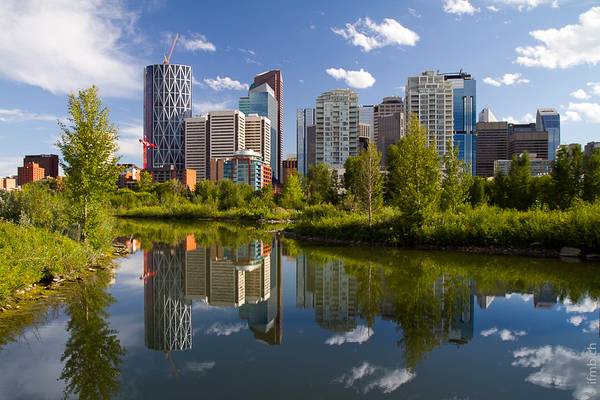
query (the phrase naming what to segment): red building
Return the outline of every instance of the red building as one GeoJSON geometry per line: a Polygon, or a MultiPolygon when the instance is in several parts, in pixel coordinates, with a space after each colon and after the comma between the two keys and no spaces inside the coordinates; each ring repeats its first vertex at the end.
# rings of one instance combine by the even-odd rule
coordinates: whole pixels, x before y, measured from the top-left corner
{"type": "Polygon", "coordinates": [[[42,154],[38,155],[26,155],[23,161],[23,165],[26,165],[28,163],[37,163],[40,167],[44,169],[44,178],[50,177],[57,178],[59,173],[59,160],[58,155],[52,154],[42,154]]]}
{"type": "Polygon", "coordinates": [[[297,158],[291,157],[283,161],[282,170],[282,182],[284,185],[287,181],[290,175],[294,173],[297,173],[298,169],[298,162],[297,158]]]}
{"type": "Polygon", "coordinates": [[[31,182],[40,180],[45,178],[45,170],[36,163],[34,162],[24,163],[24,166],[18,168],[17,186],[22,186],[26,184],[31,182]]]}

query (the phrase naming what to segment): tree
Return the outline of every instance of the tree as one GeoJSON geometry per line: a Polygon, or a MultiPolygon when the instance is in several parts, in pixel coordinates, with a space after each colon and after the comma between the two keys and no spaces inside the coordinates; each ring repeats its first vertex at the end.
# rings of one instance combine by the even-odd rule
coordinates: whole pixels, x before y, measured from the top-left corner
{"type": "Polygon", "coordinates": [[[484,204],[488,202],[488,195],[486,192],[486,180],[481,177],[473,177],[470,184],[469,193],[469,201],[473,207],[480,204],[484,204]]]}
{"type": "Polygon", "coordinates": [[[445,169],[443,175],[441,198],[440,203],[442,210],[454,212],[467,200],[470,187],[470,176],[467,172],[467,166],[464,161],[460,160],[458,156],[458,148],[453,148],[450,140],[446,147],[452,149],[444,155],[444,163],[445,169]]]}
{"type": "Polygon", "coordinates": [[[62,166],[66,176],[66,191],[70,209],[69,215],[72,223],[78,224],[81,240],[88,242],[95,246],[102,246],[98,232],[101,224],[105,223],[101,216],[108,202],[110,193],[114,192],[115,186],[120,170],[117,164],[118,159],[115,153],[118,148],[117,141],[117,129],[109,120],[109,111],[102,103],[99,97],[97,88],[93,86],[68,96],[69,125],[59,122],[62,131],[57,145],[63,156],[62,166]]]}
{"type": "Polygon", "coordinates": [[[311,204],[330,203],[334,204],[337,203],[337,180],[336,173],[323,163],[319,163],[310,167],[307,174],[307,186],[306,184],[307,198],[311,204]]]}
{"type": "Polygon", "coordinates": [[[440,168],[438,155],[434,145],[428,146],[427,129],[419,123],[416,115],[412,114],[410,118],[406,135],[399,140],[397,144],[388,147],[388,195],[391,203],[401,210],[410,223],[421,225],[428,212],[432,211],[438,204],[440,188],[440,168]]]}
{"type": "Polygon", "coordinates": [[[585,200],[593,203],[600,200],[600,149],[596,148],[592,153],[592,154],[585,158],[584,163],[583,195],[585,200]]]}
{"type": "Polygon", "coordinates": [[[283,186],[280,198],[280,205],[285,208],[292,209],[299,209],[303,207],[304,201],[304,194],[302,189],[302,185],[299,177],[297,173],[292,173],[288,178],[287,182],[283,186]]]}
{"type": "Polygon", "coordinates": [[[140,176],[140,178],[136,185],[136,189],[141,192],[149,192],[153,189],[154,185],[153,179],[151,174],[147,171],[141,171],[140,176]]]}
{"type": "Polygon", "coordinates": [[[532,189],[531,166],[529,156],[527,152],[526,152],[518,156],[516,155],[513,156],[507,180],[508,194],[508,206],[520,210],[527,210],[533,203],[534,199],[532,195],[533,191],[532,189]]]}
{"type": "Polygon", "coordinates": [[[568,146],[563,145],[558,150],[551,175],[553,180],[555,207],[562,209],[567,209],[572,205],[575,199],[581,198],[583,189],[583,157],[580,145],[568,146]]]}
{"type": "Polygon", "coordinates": [[[371,224],[373,211],[381,207],[383,200],[382,196],[383,192],[383,179],[380,172],[381,154],[374,144],[369,144],[367,150],[362,152],[358,157],[349,157],[345,164],[345,186],[356,199],[360,208],[368,213],[369,226],[371,224]]]}

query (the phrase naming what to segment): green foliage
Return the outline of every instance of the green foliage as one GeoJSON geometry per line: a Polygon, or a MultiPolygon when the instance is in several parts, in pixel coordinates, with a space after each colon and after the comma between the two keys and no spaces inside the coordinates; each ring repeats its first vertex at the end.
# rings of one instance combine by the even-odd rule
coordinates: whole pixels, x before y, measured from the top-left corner
{"type": "Polygon", "coordinates": [[[397,144],[391,145],[388,149],[388,182],[387,187],[390,203],[401,210],[409,224],[418,226],[423,222],[427,215],[437,208],[440,191],[440,172],[439,159],[434,145],[428,146],[427,129],[419,123],[417,116],[412,114],[408,125],[406,134],[397,144]]]}
{"type": "Polygon", "coordinates": [[[596,202],[600,200],[600,149],[596,148],[590,156],[586,157],[584,161],[584,169],[583,192],[583,198],[589,202],[596,202]]]}
{"type": "Polygon", "coordinates": [[[287,182],[283,186],[279,200],[279,204],[284,208],[293,209],[301,209],[304,205],[304,195],[300,178],[297,173],[292,173],[288,178],[287,182]]]}
{"type": "Polygon", "coordinates": [[[148,192],[152,191],[153,188],[155,184],[154,184],[152,176],[148,171],[143,170],[140,174],[140,178],[138,182],[136,184],[136,190],[139,191],[144,192],[148,192]]]}
{"type": "Polygon", "coordinates": [[[526,152],[520,156],[514,155],[512,161],[507,180],[507,184],[508,188],[507,193],[506,204],[508,207],[520,210],[526,210],[532,205],[534,200],[532,187],[531,166],[528,153],[526,152]]]}
{"type": "Polygon", "coordinates": [[[583,184],[583,156],[580,145],[563,146],[558,150],[551,175],[553,179],[555,207],[562,209],[566,209],[572,206],[576,199],[582,198],[583,184]]]}
{"type": "Polygon", "coordinates": [[[77,95],[72,94],[68,95],[69,126],[59,122],[62,133],[57,144],[62,153],[63,159],[62,166],[66,176],[66,194],[69,201],[69,220],[80,227],[81,239],[97,247],[106,245],[99,240],[96,234],[102,222],[100,210],[108,203],[110,193],[114,190],[114,186],[119,174],[118,160],[115,154],[118,148],[117,141],[117,129],[109,120],[109,110],[102,105],[96,86],[90,88],[79,91],[77,95]]]}
{"type": "Polygon", "coordinates": [[[458,158],[458,147],[453,147],[449,141],[446,148],[452,148],[444,157],[444,165],[445,169],[443,175],[440,204],[442,210],[456,211],[461,206],[465,203],[469,195],[471,178],[467,170],[467,165],[458,158]]]}
{"type": "Polygon", "coordinates": [[[485,178],[479,177],[472,177],[468,195],[468,199],[471,205],[475,206],[483,204],[487,204],[489,200],[489,196],[487,190],[487,186],[485,178]]]}
{"type": "Polygon", "coordinates": [[[383,178],[380,171],[381,155],[374,144],[369,144],[368,150],[362,152],[356,157],[349,157],[345,165],[345,185],[350,194],[356,199],[361,210],[367,212],[370,224],[371,223],[373,212],[377,211],[383,204],[383,178]]]}
{"type": "Polygon", "coordinates": [[[338,187],[337,176],[336,172],[332,170],[326,165],[321,163],[310,167],[307,174],[306,194],[308,199],[309,204],[314,205],[314,204],[325,203],[337,204],[338,200],[338,195],[337,191],[338,187]]]}

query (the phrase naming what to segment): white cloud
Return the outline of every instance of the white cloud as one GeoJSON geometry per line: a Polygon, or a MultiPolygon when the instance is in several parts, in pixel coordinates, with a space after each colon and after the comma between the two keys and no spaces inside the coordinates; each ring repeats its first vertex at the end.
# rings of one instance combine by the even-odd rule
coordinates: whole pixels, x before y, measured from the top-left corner
{"type": "Polygon", "coordinates": [[[497,78],[485,77],[483,80],[484,83],[497,87],[503,86],[509,86],[529,83],[530,81],[529,79],[525,78],[519,73],[507,73],[502,76],[497,78]]]}
{"type": "Polygon", "coordinates": [[[499,330],[495,327],[492,327],[492,328],[485,330],[481,331],[481,335],[485,337],[487,337],[497,333],[498,331],[499,330]]]}
{"type": "Polygon", "coordinates": [[[564,69],[579,65],[597,65],[600,61],[600,7],[594,7],[579,16],[579,23],[556,29],[538,30],[530,32],[531,36],[540,43],[534,46],[516,47],[518,55],[516,62],[527,67],[539,67],[551,69],[564,69]]]}
{"type": "Polygon", "coordinates": [[[130,97],[141,89],[141,66],[137,64],[125,47],[126,39],[134,35],[136,16],[125,9],[119,1],[84,0],[75,2],[68,0],[43,1],[39,0],[2,0],[0,4],[0,24],[3,32],[0,36],[0,75],[7,79],[39,87],[54,94],[63,94],[96,84],[102,95],[118,97],[130,97]]]}
{"type": "Polygon", "coordinates": [[[452,14],[462,15],[463,14],[467,14],[471,15],[475,13],[481,11],[472,5],[469,0],[445,0],[443,7],[444,12],[452,14]]]}
{"type": "Polygon", "coordinates": [[[227,101],[217,102],[205,101],[197,102],[193,102],[192,106],[194,114],[207,114],[208,112],[228,109],[229,105],[230,105],[230,101],[226,100],[227,101]]]}
{"type": "Polygon", "coordinates": [[[255,51],[250,49],[248,49],[238,48],[238,52],[239,50],[240,52],[254,56],[256,55],[255,51]]]}
{"type": "Polygon", "coordinates": [[[584,315],[576,315],[571,317],[566,321],[570,324],[577,327],[579,326],[586,320],[586,316],[584,315]]]}
{"type": "Polygon", "coordinates": [[[574,399],[581,400],[598,398],[600,394],[597,385],[588,382],[590,371],[590,362],[594,365],[600,365],[600,355],[594,350],[578,352],[572,349],[560,346],[545,346],[537,348],[522,348],[513,352],[514,360],[512,366],[537,369],[537,371],[526,377],[526,381],[542,387],[563,390],[570,390],[574,399]]]}
{"type": "Polygon", "coordinates": [[[345,343],[356,343],[361,344],[369,340],[369,338],[374,334],[373,330],[365,326],[360,325],[350,332],[345,333],[340,335],[335,335],[331,337],[326,340],[326,344],[331,345],[341,345],[345,343]]]}
{"type": "Polygon", "coordinates": [[[563,113],[562,121],[565,122],[577,122],[582,121],[582,118],[578,112],[568,110],[563,113]]]}
{"type": "Polygon", "coordinates": [[[337,382],[342,382],[347,389],[353,387],[366,393],[374,389],[378,389],[383,393],[387,394],[396,390],[402,385],[415,378],[416,374],[409,370],[404,368],[400,369],[389,369],[373,365],[365,361],[357,367],[352,368],[349,372],[336,379],[337,382]],[[375,378],[369,382],[367,378],[375,378]],[[362,386],[362,388],[356,386],[362,386]]]}
{"type": "Polygon", "coordinates": [[[390,46],[394,45],[401,46],[415,46],[419,39],[419,35],[402,25],[394,19],[390,18],[386,18],[379,24],[367,18],[357,20],[354,24],[346,23],[345,28],[332,28],[333,32],[349,41],[352,44],[359,47],[365,52],[369,52],[372,50],[386,46],[390,46]]]}
{"type": "Polygon", "coordinates": [[[600,82],[589,82],[585,85],[592,88],[591,89],[591,90],[594,95],[600,95],[600,82]]]}
{"type": "Polygon", "coordinates": [[[418,13],[418,11],[416,9],[412,8],[408,8],[408,11],[410,15],[414,17],[419,19],[422,18],[422,15],[418,13]]]}
{"type": "Polygon", "coordinates": [[[586,326],[584,327],[583,332],[588,333],[598,332],[599,326],[599,319],[595,319],[595,320],[588,321],[586,326]]]}
{"type": "Polygon", "coordinates": [[[498,328],[494,327],[486,330],[481,331],[481,335],[485,337],[494,336],[498,336],[503,341],[514,341],[518,340],[518,337],[524,336],[527,334],[525,331],[519,330],[513,331],[506,329],[499,330],[498,328]]]}
{"type": "Polygon", "coordinates": [[[240,322],[234,323],[229,324],[216,322],[211,325],[205,332],[205,334],[209,335],[224,336],[228,336],[234,333],[237,333],[247,328],[246,324],[240,322]]]}
{"type": "Polygon", "coordinates": [[[48,114],[40,114],[26,111],[19,109],[0,109],[0,122],[14,122],[35,121],[39,121],[52,122],[57,123],[59,120],[64,122],[66,118],[48,114]]]}
{"type": "Polygon", "coordinates": [[[493,5],[489,5],[491,6],[487,6],[486,9],[492,12],[496,12],[500,11],[499,8],[493,5]]]}
{"type": "Polygon", "coordinates": [[[581,300],[577,303],[573,303],[573,301],[568,298],[563,301],[563,305],[565,306],[565,311],[568,313],[593,313],[600,308],[599,302],[594,300],[591,297],[587,296],[581,300]]]}
{"type": "Polygon", "coordinates": [[[119,147],[118,154],[122,156],[133,157],[139,157],[141,160],[143,149],[142,151],[142,146],[139,142],[143,135],[143,125],[140,123],[128,123],[118,127],[118,133],[119,137],[118,142],[119,147]]]}
{"type": "Polygon", "coordinates": [[[199,373],[203,373],[215,367],[216,363],[215,361],[209,361],[205,362],[187,362],[186,365],[186,369],[193,372],[199,373]]]}
{"type": "Polygon", "coordinates": [[[508,116],[500,120],[510,123],[515,124],[523,124],[535,122],[536,118],[533,114],[529,113],[526,114],[519,118],[511,117],[513,116],[508,116]]]}
{"type": "Polygon", "coordinates": [[[216,46],[211,42],[203,35],[198,33],[194,33],[189,36],[181,36],[180,41],[182,45],[186,50],[191,51],[205,51],[212,52],[216,51],[216,46]]]}
{"type": "Polygon", "coordinates": [[[20,166],[22,161],[22,157],[6,156],[0,156],[0,177],[11,176],[16,175],[18,166],[20,166]]]}
{"type": "Polygon", "coordinates": [[[332,77],[337,80],[343,80],[349,87],[361,89],[371,87],[376,81],[374,77],[367,71],[361,68],[359,71],[345,70],[341,68],[327,68],[326,73],[332,77]]]}
{"type": "Polygon", "coordinates": [[[530,10],[535,8],[539,6],[548,4],[557,9],[559,5],[558,0],[496,0],[496,3],[503,4],[509,6],[516,7],[519,11],[526,10],[530,10]]]}
{"type": "Polygon", "coordinates": [[[568,120],[573,121],[580,121],[584,120],[588,122],[595,123],[600,123],[600,104],[596,103],[588,102],[580,102],[578,103],[570,102],[566,109],[569,116],[568,120]]]}
{"type": "Polygon", "coordinates": [[[586,100],[590,98],[591,97],[586,91],[582,89],[579,89],[575,91],[570,93],[570,96],[580,100],[586,100]]]}
{"type": "Polygon", "coordinates": [[[249,90],[249,85],[233,79],[227,76],[223,77],[218,76],[214,79],[204,78],[203,82],[212,89],[217,91],[228,90],[249,90]]]}

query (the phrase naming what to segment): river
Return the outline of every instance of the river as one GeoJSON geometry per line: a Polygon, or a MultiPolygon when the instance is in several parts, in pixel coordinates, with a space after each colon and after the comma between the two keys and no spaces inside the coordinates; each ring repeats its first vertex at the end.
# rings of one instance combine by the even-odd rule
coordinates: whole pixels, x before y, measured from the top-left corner
{"type": "Polygon", "coordinates": [[[302,244],[259,229],[230,224],[181,224],[126,222],[119,227],[119,237],[131,254],[117,260],[114,273],[100,272],[91,279],[68,285],[48,301],[19,317],[0,318],[0,399],[116,398],[121,399],[345,399],[362,398],[451,399],[600,399],[600,385],[598,373],[600,270],[598,264],[565,262],[556,260],[373,248],[332,247],[302,244]]]}

